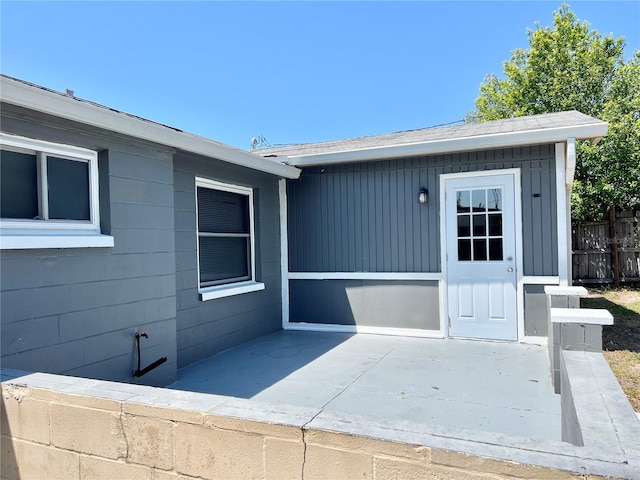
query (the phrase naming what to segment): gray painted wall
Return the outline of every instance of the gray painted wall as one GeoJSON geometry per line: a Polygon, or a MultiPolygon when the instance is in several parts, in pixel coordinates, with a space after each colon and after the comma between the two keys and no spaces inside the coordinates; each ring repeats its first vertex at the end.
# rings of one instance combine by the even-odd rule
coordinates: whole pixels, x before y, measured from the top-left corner
{"type": "Polygon", "coordinates": [[[439,221],[439,176],[444,173],[513,168],[521,168],[522,180],[524,275],[557,275],[557,235],[555,205],[555,145],[536,146],[392,160],[305,168],[300,179],[288,181],[289,259],[290,272],[440,272],[439,221]],[[429,189],[428,205],[418,205],[415,199],[421,186],[429,189]]]}
{"type": "Polygon", "coordinates": [[[0,250],[1,300],[1,361],[3,367],[65,374],[110,380],[131,381],[136,362],[134,333],[148,330],[150,339],[143,341],[142,361],[144,366],[162,356],[168,357],[168,362],[138,380],[144,384],[164,385],[175,380],[177,360],[175,311],[176,297],[173,198],[173,175],[172,152],[158,146],[135,141],[129,138],[2,104],[2,131],[9,133],[91,149],[99,152],[102,229],[116,238],[114,248],[7,250],[0,250]]]}
{"type": "Polygon", "coordinates": [[[524,285],[524,313],[525,335],[532,336],[547,336],[548,332],[547,311],[547,299],[544,290],[544,285],[524,285]]]}
{"type": "Polygon", "coordinates": [[[391,281],[369,280],[290,280],[290,321],[295,323],[299,322],[328,324],[406,328],[440,330],[438,281],[391,281]]]}
{"type": "Polygon", "coordinates": [[[259,336],[281,329],[281,294],[279,201],[278,180],[272,176],[210,159],[186,154],[177,154],[174,159],[177,292],[177,328],[178,366],[184,366],[259,336]],[[201,302],[198,295],[195,176],[254,188],[254,213],[256,225],[256,279],[265,283],[266,290],[201,302]]]}

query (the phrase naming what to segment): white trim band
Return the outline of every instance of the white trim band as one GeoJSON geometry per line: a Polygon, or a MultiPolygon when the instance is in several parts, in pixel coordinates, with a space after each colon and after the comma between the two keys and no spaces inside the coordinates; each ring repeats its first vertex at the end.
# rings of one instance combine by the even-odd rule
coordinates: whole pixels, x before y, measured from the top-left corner
{"type": "Polygon", "coordinates": [[[78,234],[70,234],[66,233],[58,235],[43,234],[39,233],[34,235],[19,235],[5,234],[4,231],[0,237],[0,250],[8,249],[36,249],[59,248],[84,248],[107,247],[114,247],[114,237],[108,235],[94,234],[88,234],[84,235],[78,234]]]}
{"type": "Polygon", "coordinates": [[[235,283],[221,286],[211,287],[205,290],[200,290],[201,301],[206,301],[214,299],[247,293],[263,290],[265,289],[264,283],[251,281],[249,282],[235,283]]]}
{"type": "Polygon", "coordinates": [[[388,327],[361,326],[357,325],[321,324],[298,322],[290,322],[283,326],[285,330],[313,331],[324,332],[351,333],[373,334],[384,335],[431,338],[444,338],[442,332],[435,330],[426,330],[406,328],[388,327]]]}
{"type": "Polygon", "coordinates": [[[287,277],[291,280],[384,280],[401,281],[405,280],[432,281],[439,281],[443,279],[442,273],[415,273],[377,272],[289,272],[287,277]]]}

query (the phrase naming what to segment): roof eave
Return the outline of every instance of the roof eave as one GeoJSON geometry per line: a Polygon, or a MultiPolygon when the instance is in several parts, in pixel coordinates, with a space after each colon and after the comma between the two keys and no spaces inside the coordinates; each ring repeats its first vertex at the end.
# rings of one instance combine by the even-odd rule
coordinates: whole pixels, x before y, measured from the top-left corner
{"type": "Polygon", "coordinates": [[[407,144],[383,146],[341,151],[339,152],[286,156],[287,160],[290,165],[301,167],[308,166],[367,161],[416,156],[441,154],[485,149],[502,148],[525,145],[566,142],[568,138],[583,139],[597,139],[606,135],[608,128],[608,122],[597,122],[590,124],[576,125],[515,132],[501,133],[449,139],[444,139],[407,144]]]}
{"type": "Polygon", "coordinates": [[[242,150],[233,148],[205,138],[170,128],[165,126],[94,105],[66,96],[2,77],[1,82],[0,97],[3,102],[119,133],[167,146],[188,152],[218,159],[230,163],[282,177],[292,179],[298,178],[300,174],[299,169],[274,160],[270,160],[242,150]]]}

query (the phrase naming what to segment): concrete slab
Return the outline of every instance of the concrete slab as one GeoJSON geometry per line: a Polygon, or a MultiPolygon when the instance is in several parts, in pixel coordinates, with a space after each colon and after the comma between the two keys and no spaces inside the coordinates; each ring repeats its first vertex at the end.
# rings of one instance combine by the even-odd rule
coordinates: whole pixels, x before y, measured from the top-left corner
{"type": "Polygon", "coordinates": [[[529,438],[557,441],[561,439],[560,396],[554,394],[550,378],[547,348],[535,345],[444,339],[433,339],[312,332],[282,331],[245,344],[179,370],[178,381],[168,388],[305,407],[316,410],[318,414],[361,415],[393,421],[435,425],[529,438]]]}

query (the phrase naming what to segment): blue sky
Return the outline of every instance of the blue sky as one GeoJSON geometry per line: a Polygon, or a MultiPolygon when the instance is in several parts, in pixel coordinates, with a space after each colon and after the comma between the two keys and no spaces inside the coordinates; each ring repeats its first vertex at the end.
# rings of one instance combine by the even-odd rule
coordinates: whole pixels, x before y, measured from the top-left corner
{"type": "MultiPolygon", "coordinates": [[[[376,134],[431,126],[460,120],[473,107],[480,83],[487,73],[502,73],[502,63],[515,47],[527,47],[526,27],[552,25],[552,13],[561,2],[460,2],[81,2],[16,2],[0,1],[1,26],[0,69],[3,73],[58,90],[73,89],[77,96],[246,149],[250,148],[250,138],[262,135],[272,144],[292,144],[376,134]]],[[[573,12],[601,33],[627,38],[627,57],[640,46],[640,1],[569,1],[573,12]]]]}

